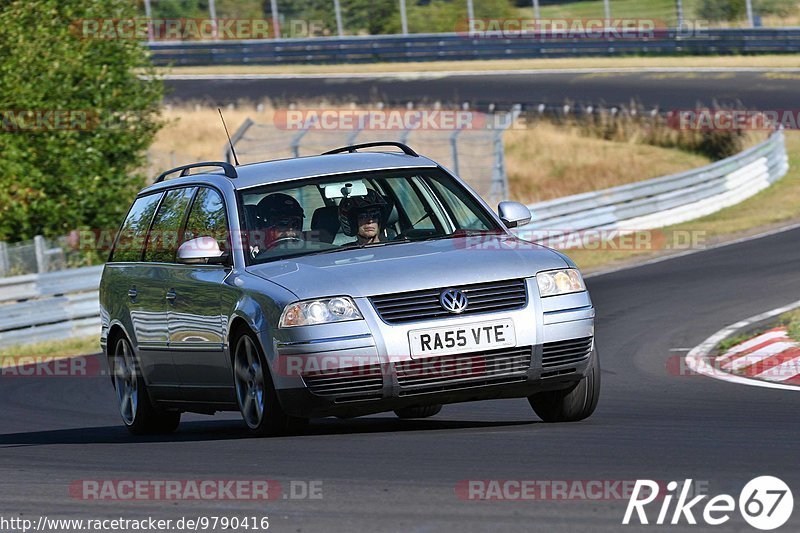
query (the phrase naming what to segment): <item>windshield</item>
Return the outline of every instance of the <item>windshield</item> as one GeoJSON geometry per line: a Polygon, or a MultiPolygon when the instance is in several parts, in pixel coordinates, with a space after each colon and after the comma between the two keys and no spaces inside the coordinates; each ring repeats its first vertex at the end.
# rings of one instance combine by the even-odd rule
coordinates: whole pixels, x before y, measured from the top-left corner
{"type": "Polygon", "coordinates": [[[250,264],[317,253],[327,253],[353,248],[380,246],[416,241],[464,236],[480,233],[504,233],[493,219],[467,191],[451,177],[436,168],[410,171],[389,171],[343,176],[315,178],[301,181],[250,189],[240,192],[240,214],[244,248],[250,264]]]}

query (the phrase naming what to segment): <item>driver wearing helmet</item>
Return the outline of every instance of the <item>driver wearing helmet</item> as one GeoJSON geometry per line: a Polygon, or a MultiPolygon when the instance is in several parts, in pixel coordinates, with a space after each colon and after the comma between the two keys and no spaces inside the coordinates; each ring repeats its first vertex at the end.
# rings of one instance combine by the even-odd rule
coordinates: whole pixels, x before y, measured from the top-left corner
{"type": "MultiPolygon", "coordinates": [[[[256,214],[259,220],[259,225],[264,232],[263,241],[263,249],[265,250],[282,245],[298,244],[303,241],[302,232],[304,213],[303,209],[297,200],[289,195],[281,193],[273,193],[263,198],[257,205],[256,214]]],[[[255,256],[261,251],[259,245],[251,246],[251,253],[255,256]]]]}
{"type": "Polygon", "coordinates": [[[353,196],[342,199],[339,206],[339,221],[343,232],[348,236],[356,236],[356,244],[368,244],[381,242],[381,236],[389,214],[390,208],[388,203],[384,197],[373,189],[369,189],[365,196],[353,196]]]}

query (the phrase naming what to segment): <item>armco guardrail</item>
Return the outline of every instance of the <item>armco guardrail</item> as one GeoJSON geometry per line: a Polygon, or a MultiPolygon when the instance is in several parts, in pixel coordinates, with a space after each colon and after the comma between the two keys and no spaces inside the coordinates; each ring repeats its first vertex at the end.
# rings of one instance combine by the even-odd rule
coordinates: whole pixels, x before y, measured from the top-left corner
{"type": "Polygon", "coordinates": [[[674,224],[701,217],[737,203],[755,194],[783,176],[788,171],[788,159],[785,148],[783,132],[772,133],[769,139],[736,155],[690,171],[630,184],[529,205],[533,215],[532,223],[517,230],[521,235],[530,232],[556,238],[587,230],[642,230],[674,224]]]}
{"type": "Polygon", "coordinates": [[[662,31],[651,37],[627,38],[607,38],[511,37],[476,37],[458,33],[338,37],[323,37],[303,39],[173,42],[155,42],[149,44],[153,62],[157,65],[191,66],[241,64],[339,63],[489,59],[537,58],[544,57],[635,55],[679,55],[777,53],[800,53],[800,28],[753,28],[749,29],[705,29],[687,37],[673,29],[662,31]]]}
{"type": "MultiPolygon", "coordinates": [[[[693,219],[739,202],[765,188],[785,174],[788,166],[783,134],[777,131],[766,141],[730,158],[687,172],[599,191],[577,195],[531,205],[534,222],[518,230],[527,239],[526,231],[543,231],[547,237],[593,229],[648,229],[693,219]]],[[[50,273],[0,278],[0,346],[61,339],[84,335],[100,335],[98,288],[103,266],[96,266],[50,273]]]]}
{"type": "Polygon", "coordinates": [[[103,266],[95,266],[48,273],[0,278],[0,346],[5,346],[69,338],[74,336],[99,335],[100,327],[98,288],[103,266]]]}

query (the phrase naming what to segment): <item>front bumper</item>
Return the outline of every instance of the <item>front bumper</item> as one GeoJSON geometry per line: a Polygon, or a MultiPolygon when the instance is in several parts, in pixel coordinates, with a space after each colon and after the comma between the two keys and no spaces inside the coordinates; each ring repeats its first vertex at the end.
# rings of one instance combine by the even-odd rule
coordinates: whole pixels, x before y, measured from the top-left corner
{"type": "Polygon", "coordinates": [[[408,406],[453,403],[487,399],[525,397],[538,392],[568,388],[576,383],[585,375],[594,353],[594,310],[587,292],[540,299],[534,280],[530,280],[528,304],[523,309],[397,325],[386,324],[372,309],[368,299],[356,301],[365,317],[363,321],[291,329],[283,332],[284,338],[271,340],[272,355],[270,361],[273,377],[283,409],[290,415],[310,418],[326,416],[355,416],[392,410],[408,406]],[[457,326],[502,318],[513,320],[516,333],[516,346],[479,353],[468,353],[415,359],[409,355],[408,332],[415,329],[453,325],[457,326]]]}

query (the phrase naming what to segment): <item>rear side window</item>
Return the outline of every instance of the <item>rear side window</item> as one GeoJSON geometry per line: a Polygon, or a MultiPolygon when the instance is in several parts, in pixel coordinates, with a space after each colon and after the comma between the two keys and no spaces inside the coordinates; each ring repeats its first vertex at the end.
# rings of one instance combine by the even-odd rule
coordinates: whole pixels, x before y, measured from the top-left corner
{"type": "Polygon", "coordinates": [[[214,237],[218,242],[221,250],[228,250],[228,228],[224,202],[220,194],[215,190],[204,187],[199,189],[188,215],[183,242],[199,237],[214,237]]]}
{"type": "Polygon", "coordinates": [[[162,194],[158,193],[145,196],[136,199],[120,229],[109,261],[115,262],[127,262],[140,260],[148,229],[162,194]]]}
{"type": "Polygon", "coordinates": [[[190,201],[196,189],[187,187],[167,191],[155,216],[147,242],[144,255],[144,262],[162,262],[166,263],[173,262],[175,258],[179,240],[178,236],[190,201]]]}

